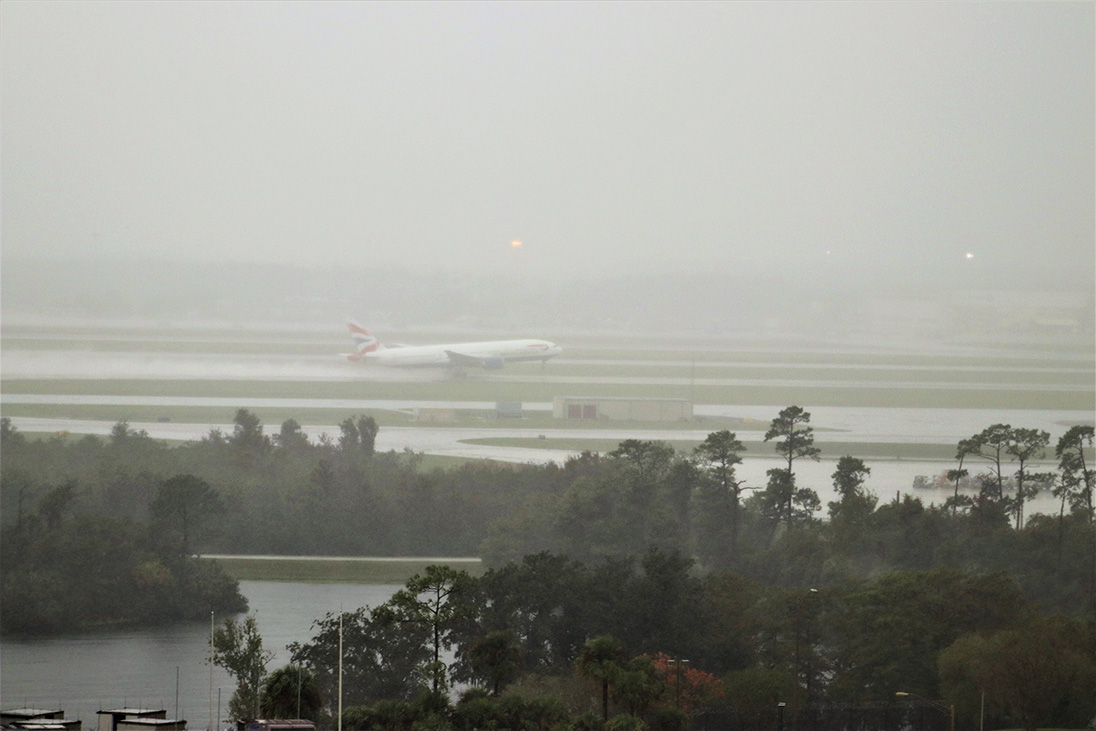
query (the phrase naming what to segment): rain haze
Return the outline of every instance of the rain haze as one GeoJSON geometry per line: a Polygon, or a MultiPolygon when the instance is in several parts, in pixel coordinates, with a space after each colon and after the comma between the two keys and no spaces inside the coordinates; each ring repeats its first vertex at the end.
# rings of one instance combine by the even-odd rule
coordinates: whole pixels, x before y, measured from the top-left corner
{"type": "MultiPolygon", "coordinates": [[[[684,661],[717,675],[749,668],[756,639],[765,685],[790,687],[789,728],[798,727],[796,695],[846,711],[844,689],[871,688],[882,726],[833,715],[834,723],[894,729],[897,689],[937,694],[938,649],[874,613],[932,596],[931,624],[977,615],[937,608],[997,604],[998,590],[945,600],[934,585],[855,615],[814,604],[845,579],[927,567],[1007,571],[1040,606],[1071,613],[1096,591],[1082,520],[1060,527],[1084,502],[1075,464],[1096,418],[1096,5],[1092,2],[0,2],[0,325],[2,418],[0,692],[6,707],[63,708],[87,727],[104,707],[168,708],[193,729],[218,729],[235,682],[208,662],[213,608],[218,623],[248,603],[277,667],[289,661],[289,642],[309,643],[322,615],[388,599],[403,580],[385,563],[445,561],[488,569],[550,551],[594,564],[672,550],[665,587],[718,579],[709,598],[666,598],[658,587],[573,593],[634,597],[642,622],[604,604],[533,615],[606,619],[613,633],[647,627],[667,634],[649,649],[673,651],[678,699],[684,661]],[[829,677],[840,663],[799,653],[808,622],[840,619],[857,638],[870,623],[881,633],[871,682],[829,677]],[[991,462],[986,434],[1031,443],[1031,457],[991,462]],[[722,572],[738,572],[770,598],[746,602],[722,572]],[[918,655],[925,687],[891,686],[918,655]],[[766,636],[739,642],[732,616],[752,602],[745,630],[766,636]],[[209,523],[190,522],[186,497],[201,498],[209,523]],[[364,564],[342,585],[329,564],[364,564]],[[638,598],[657,595],[665,623],[638,598]],[[292,558],[262,567],[249,554],[292,558]]],[[[593,625],[528,633],[570,652],[593,625]]],[[[777,728],[776,716],[763,723],[714,722],[705,728],[777,728]]],[[[1072,669],[1072,660],[1043,660],[1032,667],[1072,669]]],[[[576,658],[560,656],[550,667],[568,672],[576,658]]],[[[1025,682],[1011,666],[991,677],[1025,682]]],[[[1080,728],[1058,719],[1039,728],[1080,728]]],[[[399,683],[429,677],[421,667],[399,683]]]]}
{"type": "Polygon", "coordinates": [[[445,314],[474,312],[478,301],[534,298],[559,315],[580,299],[587,315],[658,309],[675,328],[713,308],[742,307],[726,290],[740,289],[752,303],[798,287],[828,301],[872,293],[975,290],[1069,292],[1082,307],[1090,305],[1094,274],[1093,9],[1092,3],[66,3],[3,3],[3,250],[5,311],[120,307],[126,314],[186,312],[175,300],[225,298],[235,289],[243,302],[329,299],[316,315],[381,312],[402,315],[401,292],[418,290],[407,306],[439,294],[445,314]]]}

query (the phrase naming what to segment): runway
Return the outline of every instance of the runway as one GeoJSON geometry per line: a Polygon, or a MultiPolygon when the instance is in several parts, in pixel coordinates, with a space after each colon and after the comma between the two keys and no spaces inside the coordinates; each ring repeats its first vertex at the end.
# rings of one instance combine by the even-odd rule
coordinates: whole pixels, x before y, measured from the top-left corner
{"type": "MultiPolygon", "coordinates": [[[[537,383],[563,386],[595,384],[604,386],[833,388],[968,391],[1091,393],[1093,368],[1080,360],[1042,361],[1030,366],[935,364],[766,361],[646,360],[608,359],[575,360],[555,359],[548,370],[529,364],[512,367],[500,372],[468,372],[463,375],[469,380],[503,384],[537,383]]],[[[336,356],[274,353],[180,353],[165,351],[25,350],[9,348],[4,354],[3,379],[63,380],[114,379],[145,380],[183,379],[198,380],[397,382],[448,381],[454,374],[443,370],[364,367],[336,356]]]]}
{"type": "MultiPolygon", "coordinates": [[[[726,403],[695,403],[694,415],[753,420],[756,430],[734,429],[750,446],[739,474],[753,485],[763,485],[767,468],[780,465],[770,445],[757,446],[768,423],[789,403],[800,403],[809,410],[817,441],[890,445],[895,459],[872,461],[871,486],[882,494],[911,488],[914,476],[937,474],[953,465],[949,462],[914,462],[899,459],[904,444],[955,444],[996,423],[1048,431],[1052,446],[1070,425],[1094,423],[1093,409],[1071,407],[1091,403],[1093,364],[1089,353],[1079,350],[909,344],[905,349],[775,342],[762,346],[716,340],[650,351],[622,338],[587,340],[587,359],[569,350],[546,369],[535,366],[467,374],[460,380],[447,373],[361,368],[337,356],[339,346],[286,334],[285,340],[263,332],[228,330],[203,334],[153,331],[142,333],[83,334],[74,342],[70,333],[27,333],[8,341],[2,364],[5,381],[36,381],[29,393],[4,393],[0,405],[12,406],[95,407],[124,406],[162,408],[168,416],[172,407],[221,409],[227,415],[239,408],[288,414],[307,410],[313,423],[302,426],[311,440],[340,434],[336,423],[354,412],[383,411],[407,413],[425,409],[488,412],[496,410],[497,401],[432,399],[435,395],[466,394],[478,399],[497,391],[516,401],[528,390],[521,409],[543,425],[553,405],[544,398],[589,386],[612,393],[689,392],[691,386],[724,387],[708,399],[727,398],[726,403]],[[736,388],[785,387],[796,394],[832,390],[847,394],[870,391],[869,403],[885,403],[887,390],[910,392],[900,406],[811,406],[801,401],[763,405],[735,404],[736,388]],[[268,383],[258,394],[319,394],[335,398],[232,396],[148,395],[157,382],[196,381],[175,393],[202,393],[205,381],[268,383]],[[980,393],[979,404],[1007,403],[1071,408],[922,408],[931,392],[947,392],[935,404],[963,403],[962,392],[980,393]],[[129,381],[124,395],[95,394],[96,385],[129,381]],[[49,382],[82,381],[75,394],[50,393],[49,382]],[[369,394],[396,398],[338,398],[343,393],[354,394],[355,384],[372,384],[369,394]],[[499,388],[461,389],[461,384],[496,384],[499,388]],[[454,386],[421,388],[425,382],[452,381],[454,386]],[[311,381],[335,386],[280,386],[311,381]],[[1038,399],[1042,391],[1057,398],[1038,399]]],[[[577,421],[562,420],[533,428],[498,421],[484,427],[416,424],[381,427],[376,445],[379,450],[525,463],[565,462],[575,451],[475,444],[474,440],[505,438],[525,439],[702,441],[714,429],[668,428],[620,429],[600,420],[596,427],[577,421]]],[[[11,422],[23,431],[108,434],[116,422],[19,416],[11,422]]],[[[198,440],[214,429],[232,432],[232,423],[184,423],[178,421],[130,423],[157,439],[198,440]]],[[[815,489],[831,484],[832,462],[805,463],[796,470],[815,489]]],[[[279,424],[267,423],[266,433],[276,432],[279,424]]]]}

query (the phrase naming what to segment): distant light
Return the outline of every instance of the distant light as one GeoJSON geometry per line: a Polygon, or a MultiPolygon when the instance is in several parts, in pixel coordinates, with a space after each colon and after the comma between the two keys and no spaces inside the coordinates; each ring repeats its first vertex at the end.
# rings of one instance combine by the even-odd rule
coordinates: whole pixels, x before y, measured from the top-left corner
{"type": "Polygon", "coordinates": [[[974,254],[971,252],[967,252],[965,256],[966,260],[970,260],[974,258],[974,254]]]}
{"type": "Polygon", "coordinates": [[[522,246],[522,241],[518,240],[514,240],[510,243],[512,248],[517,248],[522,246]]]}

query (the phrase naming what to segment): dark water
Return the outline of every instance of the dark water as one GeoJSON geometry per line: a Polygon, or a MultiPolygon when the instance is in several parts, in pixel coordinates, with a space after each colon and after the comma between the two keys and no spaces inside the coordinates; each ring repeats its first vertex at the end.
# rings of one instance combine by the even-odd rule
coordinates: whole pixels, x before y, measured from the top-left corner
{"type": "MultiPolygon", "coordinates": [[[[26,707],[64,710],[67,718],[83,720],[84,728],[95,728],[97,710],[124,706],[167,709],[168,716],[186,719],[191,730],[216,727],[218,688],[220,692],[220,722],[225,727],[227,704],[235,685],[228,673],[214,666],[212,696],[208,661],[210,624],[206,621],[164,628],[107,631],[46,639],[5,640],[0,646],[0,703],[4,709],[26,707]]],[[[312,622],[328,613],[384,603],[400,587],[388,585],[326,584],[244,581],[240,587],[256,617],[265,648],[276,652],[269,670],[289,663],[288,642],[307,641],[312,637],[312,622]]]]}

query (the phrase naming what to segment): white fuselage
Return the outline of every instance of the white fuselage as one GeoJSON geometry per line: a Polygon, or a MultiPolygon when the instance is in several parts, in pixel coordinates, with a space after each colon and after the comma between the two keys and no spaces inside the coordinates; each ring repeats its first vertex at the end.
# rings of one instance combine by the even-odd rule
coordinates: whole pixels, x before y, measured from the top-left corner
{"type": "Polygon", "coordinates": [[[563,349],[548,341],[532,339],[491,341],[415,346],[386,347],[365,354],[365,360],[370,363],[394,367],[468,367],[499,368],[504,363],[527,361],[545,361],[559,354],[563,349]]]}

